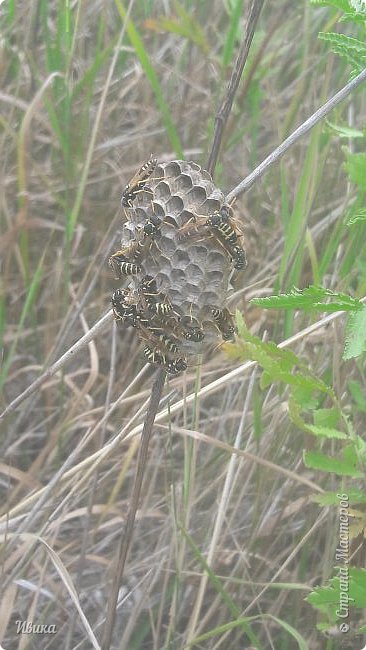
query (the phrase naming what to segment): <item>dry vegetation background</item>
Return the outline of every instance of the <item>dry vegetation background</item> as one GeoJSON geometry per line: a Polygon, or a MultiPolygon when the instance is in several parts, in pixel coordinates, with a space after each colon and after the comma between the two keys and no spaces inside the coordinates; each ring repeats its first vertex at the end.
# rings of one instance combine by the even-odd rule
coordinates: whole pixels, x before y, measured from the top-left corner
{"type": "MultiPolygon", "coordinates": [[[[236,2],[133,2],[130,27],[120,42],[127,4],[98,0],[71,3],[38,1],[1,4],[1,177],[2,331],[3,335],[2,406],[6,406],[110,309],[111,292],[120,285],[112,277],[105,260],[118,242],[124,218],[120,203],[121,190],[137,167],[153,152],[162,162],[179,156],[207,165],[215,113],[226,86],[241,37],[246,1],[235,16],[236,2]],[[117,45],[119,49],[110,79],[109,74],[117,45]]],[[[288,418],[286,390],[273,383],[263,391],[259,386],[260,369],[230,360],[223,349],[215,349],[182,376],[167,383],[155,428],[132,546],[121,591],[113,648],[141,649],[226,648],[299,648],[299,644],[282,623],[292,624],[312,650],[340,647],[338,637],[327,639],[316,629],[317,613],[303,598],[332,573],[338,524],[335,511],[320,509],[309,496],[324,489],[338,489],[338,479],[305,469],[301,452],[315,443],[288,418]],[[188,646],[194,638],[246,615],[254,618],[188,646]]],[[[1,640],[4,648],[92,648],[89,626],[100,641],[113,572],[113,562],[130,497],[140,433],[153,374],[144,364],[134,330],[117,331],[110,320],[106,328],[2,422],[1,454],[2,532],[8,531],[2,559],[1,640]],[[57,634],[16,635],[16,620],[56,625],[57,634]]],[[[362,294],[366,281],[354,262],[365,240],[343,236],[342,221],[350,190],[342,164],[341,141],[321,123],[236,202],[245,229],[248,269],[237,276],[232,306],[241,310],[252,333],[280,343],[315,320],[307,314],[291,318],[249,305],[249,298],[319,282],[332,289],[362,294]],[[286,242],[290,217],[297,221],[293,242],[286,242]],[[294,263],[288,250],[297,250],[294,263]]],[[[214,180],[227,193],[348,79],[349,70],[316,37],[335,20],[334,13],[303,2],[272,1],[265,4],[224,139],[214,180]]],[[[299,336],[292,346],[318,376],[326,377],[342,400],[348,379],[363,377],[362,366],[342,363],[342,318],[308,336],[299,336]]],[[[366,104],[361,94],[338,108],[329,119],[362,124],[366,104]]],[[[355,415],[355,427],[364,425],[364,414],[355,415]]],[[[350,396],[343,399],[344,409],[353,411],[350,396]]]]}

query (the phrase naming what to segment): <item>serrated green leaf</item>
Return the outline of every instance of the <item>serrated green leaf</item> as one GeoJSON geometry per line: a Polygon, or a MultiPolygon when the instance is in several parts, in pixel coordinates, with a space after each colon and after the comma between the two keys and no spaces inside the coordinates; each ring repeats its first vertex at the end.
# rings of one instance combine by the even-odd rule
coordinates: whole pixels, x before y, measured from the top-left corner
{"type": "Polygon", "coordinates": [[[339,593],[334,587],[328,586],[326,587],[316,587],[305,599],[308,603],[314,606],[314,607],[323,611],[332,606],[339,605],[339,593]]]}
{"type": "Polygon", "coordinates": [[[266,386],[272,381],[281,381],[298,389],[306,391],[315,390],[332,394],[332,390],[321,380],[310,373],[308,369],[294,353],[290,350],[282,349],[272,342],[264,342],[260,339],[249,332],[240,313],[237,312],[236,317],[238,332],[241,337],[236,343],[226,347],[226,350],[231,359],[238,358],[243,361],[248,359],[253,360],[258,362],[265,372],[262,378],[262,385],[266,386]]]}
{"type": "Polygon", "coordinates": [[[343,476],[351,476],[354,478],[363,478],[363,473],[356,469],[355,464],[352,463],[345,459],[337,459],[318,452],[305,451],[303,457],[304,463],[307,468],[319,470],[330,473],[334,473],[343,476]]]}
{"type": "Polygon", "coordinates": [[[357,74],[364,69],[366,62],[366,48],[364,43],[360,40],[337,33],[319,33],[319,38],[330,43],[330,47],[331,51],[345,59],[350,65],[353,71],[353,75],[357,74]]]}
{"type": "Polygon", "coordinates": [[[363,303],[359,300],[341,292],[334,292],[326,288],[314,285],[301,290],[295,287],[285,294],[280,294],[276,296],[272,296],[257,298],[253,298],[250,302],[265,309],[300,309],[304,311],[310,311],[317,310],[329,312],[344,311],[349,311],[363,308],[363,303]],[[321,302],[329,298],[334,299],[330,302],[321,302]]]}
{"type": "Polygon", "coordinates": [[[328,438],[333,439],[348,439],[348,435],[336,429],[330,427],[311,425],[307,425],[307,431],[308,431],[316,436],[328,438]]]}
{"type": "Polygon", "coordinates": [[[363,309],[349,314],[346,328],[345,343],[345,347],[342,359],[347,360],[360,356],[366,351],[366,306],[363,306],[363,309]]]}
{"type": "Polygon", "coordinates": [[[352,37],[347,36],[343,34],[331,32],[319,32],[318,36],[322,40],[330,42],[335,45],[346,50],[354,50],[355,52],[364,53],[366,48],[364,42],[359,40],[352,37]]]}

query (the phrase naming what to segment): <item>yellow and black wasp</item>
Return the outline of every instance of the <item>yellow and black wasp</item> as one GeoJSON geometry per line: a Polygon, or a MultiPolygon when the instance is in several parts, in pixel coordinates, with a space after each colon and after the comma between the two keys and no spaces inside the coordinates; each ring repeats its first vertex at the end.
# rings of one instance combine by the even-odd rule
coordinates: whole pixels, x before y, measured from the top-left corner
{"type": "Polygon", "coordinates": [[[143,255],[147,253],[155,237],[159,232],[161,221],[156,215],[151,215],[150,219],[146,221],[144,225],[139,227],[136,233],[136,237],[128,243],[121,249],[115,252],[109,259],[109,264],[115,274],[116,279],[120,279],[125,275],[138,275],[142,270],[139,263],[143,255]]]}
{"type": "Polygon", "coordinates": [[[235,244],[229,251],[232,259],[234,268],[237,270],[242,270],[246,268],[247,266],[247,262],[246,253],[244,249],[239,245],[235,244]]]}
{"type": "Polygon", "coordinates": [[[207,218],[206,225],[212,230],[229,254],[236,270],[242,270],[246,268],[247,264],[246,254],[245,251],[239,242],[240,235],[238,235],[230,221],[231,214],[229,206],[223,205],[220,211],[214,213],[207,218]]]}
{"type": "Polygon", "coordinates": [[[184,315],[180,320],[180,325],[183,330],[183,336],[186,340],[196,342],[201,342],[204,338],[205,334],[198,321],[198,320],[191,315],[184,315]]]}
{"type": "Polygon", "coordinates": [[[173,307],[165,295],[158,291],[155,279],[149,275],[145,275],[142,280],[139,286],[138,291],[143,301],[145,301],[149,312],[160,316],[164,316],[172,311],[173,307]]]}
{"type": "Polygon", "coordinates": [[[143,351],[145,357],[149,363],[159,365],[163,367],[168,374],[176,375],[183,371],[187,369],[187,362],[184,357],[172,358],[167,354],[157,347],[153,347],[146,345],[143,351]]]}
{"type": "Polygon", "coordinates": [[[214,236],[230,257],[236,270],[241,270],[245,268],[247,264],[245,251],[239,242],[242,235],[237,232],[232,223],[232,208],[228,205],[224,204],[220,210],[214,212],[207,217],[200,215],[195,216],[180,228],[179,238],[183,239],[187,237],[196,236],[202,233],[203,228],[208,229],[211,235],[214,236]]]}
{"type": "Polygon", "coordinates": [[[112,307],[115,319],[137,328],[138,316],[136,300],[133,296],[132,292],[128,289],[117,289],[112,295],[112,307]]]}
{"type": "Polygon", "coordinates": [[[148,342],[152,344],[158,349],[167,354],[177,355],[179,352],[179,348],[176,341],[170,336],[165,333],[164,330],[159,327],[155,327],[151,322],[145,322],[141,320],[139,324],[139,338],[148,342]]]}
{"type": "Polygon", "coordinates": [[[230,220],[231,213],[228,205],[223,205],[219,211],[215,212],[208,217],[206,221],[206,225],[225,243],[232,245],[237,244],[238,236],[231,223],[230,220]]]}
{"type": "Polygon", "coordinates": [[[139,192],[144,190],[148,179],[154,171],[157,165],[157,159],[151,155],[148,161],[146,161],[132,178],[126,186],[122,194],[121,204],[125,207],[131,208],[136,197],[139,192]]]}
{"type": "Polygon", "coordinates": [[[214,320],[222,335],[222,338],[226,341],[233,340],[235,337],[236,328],[235,327],[232,315],[227,308],[221,309],[214,306],[211,310],[214,320]]]}

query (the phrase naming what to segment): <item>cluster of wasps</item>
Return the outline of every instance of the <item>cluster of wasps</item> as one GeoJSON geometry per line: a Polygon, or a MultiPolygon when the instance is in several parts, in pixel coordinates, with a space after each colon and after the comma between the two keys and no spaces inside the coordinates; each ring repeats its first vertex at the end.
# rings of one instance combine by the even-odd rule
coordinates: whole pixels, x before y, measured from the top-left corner
{"type": "MultiPolygon", "coordinates": [[[[137,329],[139,337],[144,343],[144,355],[149,362],[163,367],[168,374],[176,375],[187,369],[187,358],[181,354],[179,347],[180,339],[200,343],[205,335],[200,323],[191,315],[183,315],[172,305],[167,296],[158,289],[155,279],[149,275],[144,275],[136,286],[117,290],[112,295],[112,306],[115,319],[137,329]]],[[[137,228],[136,237],[125,246],[111,255],[109,262],[117,280],[128,276],[136,276],[136,282],[142,272],[141,261],[149,250],[155,238],[159,236],[162,221],[152,212],[150,218],[137,228]]],[[[232,262],[234,269],[240,270],[246,267],[246,254],[239,242],[239,236],[231,222],[232,212],[231,206],[223,205],[220,210],[213,213],[207,217],[194,216],[197,231],[203,228],[208,229],[210,233],[226,251],[232,262]]],[[[147,182],[157,166],[157,158],[151,157],[141,167],[126,186],[123,192],[121,202],[124,208],[133,209],[135,199],[140,192],[145,192],[152,200],[153,192],[147,182]]],[[[210,309],[212,317],[225,341],[233,340],[235,332],[235,327],[229,310],[212,306],[210,309]]],[[[189,224],[180,229],[183,235],[189,224]]]]}

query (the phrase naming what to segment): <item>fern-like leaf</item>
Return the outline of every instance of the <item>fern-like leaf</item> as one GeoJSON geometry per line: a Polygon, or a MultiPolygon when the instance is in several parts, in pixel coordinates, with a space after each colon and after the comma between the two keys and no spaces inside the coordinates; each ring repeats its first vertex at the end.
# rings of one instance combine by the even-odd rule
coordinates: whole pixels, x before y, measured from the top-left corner
{"type": "Polygon", "coordinates": [[[354,70],[360,71],[364,69],[366,64],[366,48],[364,42],[354,38],[342,34],[331,32],[327,33],[321,32],[319,34],[319,38],[330,43],[332,51],[347,60],[354,70]]]}
{"type": "Polygon", "coordinates": [[[331,388],[320,379],[311,373],[306,365],[290,350],[286,350],[279,348],[274,342],[264,342],[259,338],[251,334],[247,328],[240,312],[237,312],[237,324],[240,337],[235,344],[231,344],[226,347],[227,354],[232,358],[238,358],[243,361],[248,359],[257,361],[264,371],[261,380],[261,386],[264,388],[274,381],[280,381],[287,385],[302,391],[319,391],[327,394],[333,397],[333,392],[331,388]]]}
{"type": "Polygon", "coordinates": [[[300,309],[304,311],[311,311],[316,310],[329,312],[362,310],[363,306],[362,302],[346,294],[335,292],[320,286],[310,285],[309,287],[301,290],[295,287],[287,293],[278,295],[252,299],[251,303],[266,309],[300,309]],[[332,299],[328,302],[323,302],[327,299],[332,299]]]}

